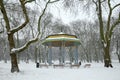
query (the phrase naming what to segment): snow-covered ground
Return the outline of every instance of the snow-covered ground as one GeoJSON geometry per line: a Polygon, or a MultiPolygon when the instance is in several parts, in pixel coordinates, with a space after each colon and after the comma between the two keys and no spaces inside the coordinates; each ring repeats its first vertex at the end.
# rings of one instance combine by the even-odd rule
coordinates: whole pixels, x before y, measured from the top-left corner
{"type": "Polygon", "coordinates": [[[85,63],[81,63],[83,64],[78,69],[76,68],[72,68],[72,69],[68,67],[62,68],[56,68],[54,69],[53,67],[45,68],[36,68],[36,64],[32,62],[31,62],[28,64],[27,64],[23,62],[22,61],[19,65],[21,71],[18,73],[11,73],[10,70],[10,62],[7,63],[7,64],[3,62],[0,62],[0,80],[120,80],[120,63],[116,62],[113,63],[114,68],[107,68],[103,67],[103,63],[91,63],[91,67],[89,68],[84,68],[85,63]]]}

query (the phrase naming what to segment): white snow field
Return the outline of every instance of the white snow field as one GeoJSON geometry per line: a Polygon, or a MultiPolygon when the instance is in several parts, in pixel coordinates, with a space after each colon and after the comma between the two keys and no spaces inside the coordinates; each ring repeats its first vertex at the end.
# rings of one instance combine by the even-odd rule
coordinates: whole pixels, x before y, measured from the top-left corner
{"type": "Polygon", "coordinates": [[[82,63],[82,65],[78,68],[72,68],[72,69],[68,67],[60,68],[56,68],[54,69],[53,67],[45,68],[46,67],[42,68],[36,68],[36,64],[32,62],[31,62],[28,64],[27,64],[24,62],[20,62],[19,66],[20,70],[20,72],[18,73],[11,73],[10,70],[10,62],[6,63],[5,64],[2,60],[0,63],[0,80],[120,80],[120,63],[116,62],[113,62],[113,66],[115,67],[111,68],[105,68],[103,63],[91,63],[91,67],[89,68],[84,68],[84,65],[87,63],[82,63]]]}

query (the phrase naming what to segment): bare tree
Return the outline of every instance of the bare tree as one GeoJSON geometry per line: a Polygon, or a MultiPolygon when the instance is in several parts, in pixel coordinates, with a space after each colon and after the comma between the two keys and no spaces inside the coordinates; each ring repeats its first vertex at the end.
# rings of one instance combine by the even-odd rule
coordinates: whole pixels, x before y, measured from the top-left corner
{"type": "Polygon", "coordinates": [[[4,19],[5,25],[7,31],[9,46],[10,50],[11,62],[11,72],[19,72],[19,69],[17,61],[16,53],[20,52],[24,50],[32,43],[37,41],[39,36],[40,36],[41,32],[40,34],[40,26],[42,17],[44,14],[47,8],[49,3],[53,3],[57,1],[52,1],[48,0],[46,3],[44,8],[43,11],[42,11],[38,21],[38,32],[35,37],[35,38],[32,39],[27,42],[26,43],[26,44],[19,48],[16,48],[14,38],[14,34],[19,31],[25,27],[26,27],[26,26],[29,22],[29,18],[26,8],[25,4],[26,6],[26,4],[34,1],[36,0],[19,0],[21,6],[22,12],[23,10],[24,18],[25,18],[23,23],[20,25],[14,28],[13,29],[10,23],[10,19],[8,18],[11,17],[7,15],[7,10],[6,12],[5,4],[3,0],[0,0],[0,9],[4,19]]]}
{"type": "MultiPolygon", "coordinates": [[[[120,7],[120,3],[119,2],[115,3],[113,2],[115,1],[109,0],[85,0],[87,1],[83,0],[81,1],[85,2],[83,1],[87,2],[85,6],[88,6],[85,8],[89,9],[92,4],[92,9],[93,8],[97,7],[96,8],[95,10],[93,9],[96,13],[98,18],[99,24],[99,29],[100,35],[102,46],[104,53],[103,51],[104,57],[104,66],[107,67],[112,67],[110,54],[110,50],[111,40],[113,33],[114,30],[120,22],[120,12],[118,11],[115,16],[116,17],[115,19],[113,13],[114,13],[116,9],[120,7]],[[104,13],[102,12],[107,12],[107,13],[104,17],[104,13]],[[96,7],[93,7],[92,3],[93,4],[94,2],[95,6],[96,7]],[[107,17],[106,21],[104,21],[105,17],[106,17],[107,17]],[[111,20],[114,19],[114,21],[111,20]]],[[[71,0],[68,1],[64,0],[66,1],[67,8],[68,7],[71,5],[67,5],[68,4],[72,4],[73,3],[77,0],[72,1],[72,3],[71,2],[71,0]]]]}
{"type": "Polygon", "coordinates": [[[120,6],[120,3],[117,4],[113,6],[111,6],[112,4],[111,5],[111,0],[96,0],[98,1],[93,0],[94,4],[95,2],[97,14],[98,16],[99,24],[100,36],[103,47],[104,53],[104,63],[105,65],[103,66],[108,67],[112,67],[110,55],[110,48],[111,40],[113,33],[113,31],[117,26],[120,22],[120,11],[119,13],[116,20],[113,22],[111,22],[113,18],[112,17],[113,12],[116,8],[120,6]],[[107,22],[105,25],[103,22],[103,10],[102,7],[103,9],[102,4],[103,3],[106,2],[108,7],[107,22]],[[103,29],[107,28],[106,29],[106,30],[103,29]]]}
{"type": "Polygon", "coordinates": [[[114,38],[112,46],[114,46],[114,48],[112,48],[116,50],[115,54],[117,55],[119,63],[120,63],[120,26],[118,24],[118,28],[116,28],[112,38],[113,40],[114,38]]]}

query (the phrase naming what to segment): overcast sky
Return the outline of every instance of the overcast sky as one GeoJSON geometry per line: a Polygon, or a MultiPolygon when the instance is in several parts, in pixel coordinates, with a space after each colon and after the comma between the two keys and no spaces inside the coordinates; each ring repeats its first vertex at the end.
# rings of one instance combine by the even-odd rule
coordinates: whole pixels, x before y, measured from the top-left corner
{"type": "MultiPolygon", "coordinates": [[[[89,7],[89,11],[87,11],[87,10],[83,8],[83,4],[86,4],[84,0],[84,3],[80,2],[79,8],[78,6],[74,11],[78,11],[76,12],[75,13],[70,11],[69,9],[65,9],[63,6],[63,2],[62,1],[64,0],[60,0],[60,1],[49,5],[47,9],[47,12],[51,12],[55,18],[61,19],[65,24],[69,24],[68,23],[79,19],[80,20],[90,21],[94,22],[95,19],[97,19],[95,11],[95,8],[92,8],[96,6],[94,4],[89,7]]],[[[112,6],[118,3],[120,3],[120,0],[111,0],[112,4],[112,6]]],[[[105,8],[106,6],[104,7],[103,16],[104,17],[108,17],[106,16],[108,13],[105,9],[106,9],[108,8],[105,8]]],[[[32,8],[35,9],[33,8],[37,5],[33,3],[35,2],[27,4],[32,8]]],[[[39,5],[40,5],[38,10],[39,10],[43,9],[44,5],[44,3],[40,3],[39,5]]],[[[113,14],[116,16],[117,15],[119,15],[115,13],[119,12],[117,10],[119,9],[117,8],[114,12],[113,14]]]]}
{"type": "MultiPolygon", "coordinates": [[[[84,12],[82,8],[83,8],[81,4],[81,8],[80,6],[78,9],[75,10],[79,12],[75,12],[68,10],[70,9],[65,9],[63,5],[63,3],[64,2],[60,1],[49,5],[47,9],[47,13],[48,12],[52,13],[54,17],[60,19],[66,24],[68,24],[70,22],[74,21],[78,19],[82,20],[86,20],[87,19],[88,20],[92,18],[93,16],[93,14],[91,14],[92,10],[90,10],[89,14],[86,14],[86,12],[84,12]]],[[[33,7],[34,7],[37,5],[33,3],[29,3],[31,4],[26,4],[29,6],[34,9],[33,7]]],[[[43,4],[45,3],[41,3],[40,5],[43,5],[38,8],[40,8],[39,11],[40,9],[41,11],[41,7],[43,8],[43,6],[44,6],[43,4]]]]}
{"type": "MultiPolygon", "coordinates": [[[[67,24],[68,23],[72,21],[74,21],[78,19],[81,20],[86,20],[84,21],[88,20],[86,21],[92,21],[92,22],[96,19],[97,19],[96,13],[95,12],[95,8],[92,8],[96,6],[95,5],[91,5],[91,8],[90,6],[89,11],[86,11],[83,7],[83,3],[80,4],[76,11],[78,12],[76,14],[72,12],[71,12],[63,7],[63,3],[60,1],[56,3],[51,5],[49,10],[52,14],[53,12],[53,16],[56,17],[60,19],[62,19],[63,22],[67,24]]],[[[105,6],[104,6],[103,10],[104,8],[103,13],[103,17],[107,18],[108,10],[107,12],[107,7],[105,6]]],[[[118,15],[118,11],[119,13],[120,11],[119,7],[120,8],[119,6],[118,8],[114,10],[113,14],[114,16],[118,15]]],[[[116,0],[112,1],[112,0],[111,1],[113,7],[114,5],[120,3],[120,0],[116,0]]],[[[105,5],[107,4],[103,4],[105,5]]]]}
{"type": "MultiPolygon", "coordinates": [[[[65,9],[63,6],[62,2],[58,2],[58,3],[53,4],[49,7],[52,7],[48,10],[55,15],[52,15],[57,18],[62,19],[63,22],[67,24],[68,23],[74,21],[78,19],[83,20],[84,18],[84,20],[88,19],[88,20],[92,18],[92,14],[87,15],[83,10],[81,6],[81,8],[78,8],[78,12],[74,12],[69,10],[70,9],[65,9]],[[88,16],[89,16],[89,17],[88,18],[88,16]]],[[[77,10],[76,9],[76,11],[77,11],[77,10]]],[[[90,11],[90,13],[91,13],[91,12],[90,11]]]]}

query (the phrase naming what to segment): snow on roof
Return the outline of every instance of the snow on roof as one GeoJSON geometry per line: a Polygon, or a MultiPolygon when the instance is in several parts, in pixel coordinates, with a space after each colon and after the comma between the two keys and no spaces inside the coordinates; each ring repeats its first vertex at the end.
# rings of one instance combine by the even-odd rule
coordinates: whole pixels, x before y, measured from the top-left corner
{"type": "Polygon", "coordinates": [[[59,32],[61,33],[57,33],[60,34],[66,34],[63,32],[59,32]]]}

